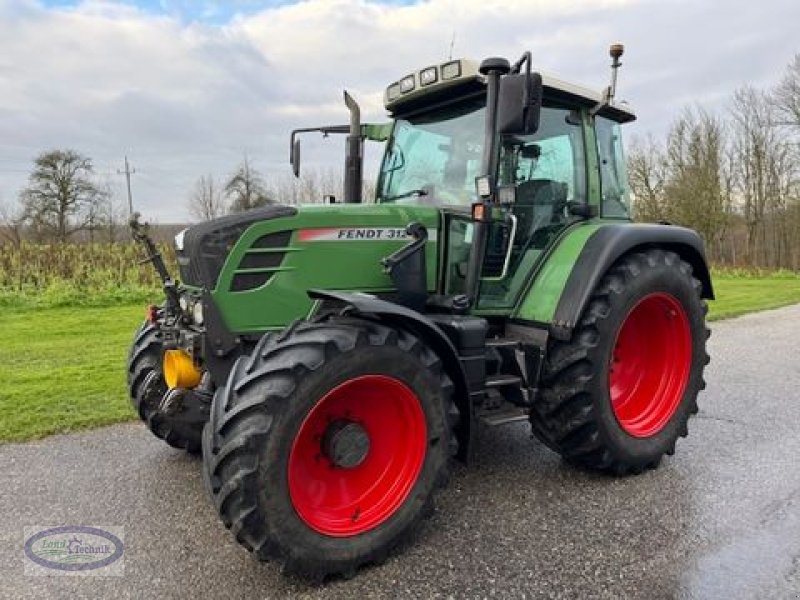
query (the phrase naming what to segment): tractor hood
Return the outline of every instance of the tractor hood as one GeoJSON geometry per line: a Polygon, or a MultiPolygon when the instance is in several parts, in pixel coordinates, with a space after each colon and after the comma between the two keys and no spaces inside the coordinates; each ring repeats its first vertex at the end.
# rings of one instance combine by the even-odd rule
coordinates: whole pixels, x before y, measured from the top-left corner
{"type": "Polygon", "coordinates": [[[228,329],[234,333],[252,333],[281,328],[294,319],[305,318],[313,312],[315,303],[307,294],[310,289],[335,290],[376,294],[391,293],[395,286],[380,261],[411,241],[405,232],[409,223],[419,223],[428,230],[426,257],[428,290],[436,290],[440,210],[434,206],[383,204],[314,204],[294,207],[275,205],[202,223],[187,230],[175,240],[182,282],[189,287],[207,289],[228,329]]]}
{"type": "Polygon", "coordinates": [[[282,217],[294,216],[297,212],[297,208],[281,205],[272,205],[238,214],[226,216],[208,221],[186,229],[176,238],[176,254],[182,282],[190,286],[208,289],[214,289],[221,270],[230,251],[243,232],[255,223],[282,217]]]}

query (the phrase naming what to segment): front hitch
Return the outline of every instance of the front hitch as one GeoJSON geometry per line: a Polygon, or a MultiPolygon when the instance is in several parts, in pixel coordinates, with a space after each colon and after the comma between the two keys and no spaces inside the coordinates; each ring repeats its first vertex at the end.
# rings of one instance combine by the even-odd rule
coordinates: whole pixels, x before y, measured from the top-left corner
{"type": "Polygon", "coordinates": [[[140,213],[136,212],[131,217],[129,221],[129,226],[131,230],[133,239],[143,245],[148,256],[138,264],[152,263],[162,283],[162,287],[166,297],[165,312],[171,315],[178,314],[180,310],[179,297],[176,283],[171,277],[167,269],[162,256],[157,247],[149,235],[149,224],[140,222],[140,213]]]}

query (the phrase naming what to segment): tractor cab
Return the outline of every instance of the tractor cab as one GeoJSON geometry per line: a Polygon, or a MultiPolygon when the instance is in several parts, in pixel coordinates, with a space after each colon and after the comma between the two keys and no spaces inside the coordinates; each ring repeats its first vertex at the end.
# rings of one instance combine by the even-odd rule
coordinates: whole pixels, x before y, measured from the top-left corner
{"type": "MultiPolygon", "coordinates": [[[[530,274],[546,251],[562,232],[579,221],[595,217],[629,220],[630,201],[619,125],[634,120],[634,112],[625,104],[613,103],[613,98],[547,75],[531,74],[527,54],[511,71],[520,71],[525,61],[529,70],[502,78],[517,85],[498,86],[494,109],[487,109],[487,76],[476,61],[461,59],[420,69],[387,86],[384,96],[385,106],[393,121],[383,125],[360,125],[360,139],[385,143],[374,201],[379,204],[437,207],[441,212],[443,249],[437,290],[445,296],[469,295],[468,276],[470,257],[476,253],[474,206],[487,207],[485,242],[477,289],[472,290],[472,305],[476,310],[511,309],[519,299],[530,274]],[[525,93],[537,97],[529,110],[537,112],[535,127],[515,126],[525,93]],[[481,195],[478,182],[488,184],[489,194],[481,195]],[[497,118],[506,120],[503,131],[497,129],[497,118]]],[[[317,130],[327,133],[352,133],[350,126],[298,130],[292,134],[292,163],[299,170],[299,144],[295,133],[317,130]]],[[[351,110],[355,103],[346,95],[351,110]]]]}

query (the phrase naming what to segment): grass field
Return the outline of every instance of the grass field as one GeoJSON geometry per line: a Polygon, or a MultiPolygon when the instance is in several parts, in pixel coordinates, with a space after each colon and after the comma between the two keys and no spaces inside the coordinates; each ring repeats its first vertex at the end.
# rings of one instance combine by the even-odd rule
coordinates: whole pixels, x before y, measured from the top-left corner
{"type": "Polygon", "coordinates": [[[144,314],[142,304],[105,308],[67,308],[0,312],[0,425],[0,441],[24,440],[67,431],[117,422],[134,418],[134,413],[127,399],[125,383],[125,360],[131,336],[144,314]]]}
{"type": "MultiPolygon", "coordinates": [[[[0,317],[0,441],[18,441],[131,419],[135,416],[128,402],[125,385],[125,360],[131,337],[143,316],[143,304],[100,308],[66,308],[6,310],[0,317]]],[[[800,277],[745,278],[735,275],[720,274],[714,280],[718,300],[711,304],[710,316],[712,320],[800,302],[800,277]]]]}
{"type": "Polygon", "coordinates": [[[711,320],[734,317],[750,312],[780,307],[800,302],[800,276],[789,277],[785,276],[771,277],[746,278],[722,274],[715,276],[713,281],[717,300],[710,303],[710,311],[709,316],[711,320]]]}

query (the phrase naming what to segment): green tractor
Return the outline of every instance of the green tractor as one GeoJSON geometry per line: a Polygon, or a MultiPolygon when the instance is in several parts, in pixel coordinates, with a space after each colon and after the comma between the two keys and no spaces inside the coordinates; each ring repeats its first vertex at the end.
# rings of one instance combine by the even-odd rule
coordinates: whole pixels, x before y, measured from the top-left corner
{"type": "Polygon", "coordinates": [[[300,132],[346,133],[344,201],[304,206],[273,205],[195,225],[175,238],[181,283],[171,278],[144,226],[132,220],[134,235],[144,244],[164,283],[165,299],[137,332],[129,357],[128,381],[134,406],[153,433],[173,446],[203,455],[204,478],[217,511],[238,542],[260,558],[311,577],[353,573],[362,565],[382,561],[431,509],[434,494],[446,484],[451,464],[476,454],[476,428],[528,420],[536,438],[573,465],[621,476],[654,468],[687,432],[708,361],[705,299],[714,298],[702,241],[694,231],[666,224],[632,224],[619,126],[636,118],[628,106],[613,99],[622,46],[613,45],[612,82],[601,94],[532,71],[530,52],[512,64],[503,58],[447,61],[411,73],[386,88],[387,124],[362,124],[357,103],[345,92],[351,123],[293,131],[290,157],[296,175],[300,167],[300,132]],[[385,145],[374,202],[361,202],[364,142],[374,140],[385,145]]]}

